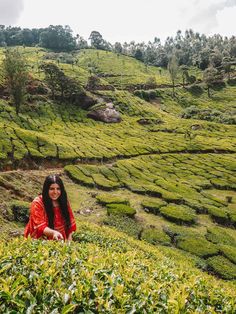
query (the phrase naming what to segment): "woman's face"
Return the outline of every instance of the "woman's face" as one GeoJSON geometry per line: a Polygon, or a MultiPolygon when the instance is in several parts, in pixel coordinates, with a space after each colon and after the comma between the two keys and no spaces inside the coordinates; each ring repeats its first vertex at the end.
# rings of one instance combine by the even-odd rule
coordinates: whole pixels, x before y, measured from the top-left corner
{"type": "Polygon", "coordinates": [[[49,197],[50,197],[52,201],[55,201],[59,199],[57,198],[59,198],[61,194],[61,190],[60,186],[56,183],[54,183],[50,185],[49,190],[49,197]]]}

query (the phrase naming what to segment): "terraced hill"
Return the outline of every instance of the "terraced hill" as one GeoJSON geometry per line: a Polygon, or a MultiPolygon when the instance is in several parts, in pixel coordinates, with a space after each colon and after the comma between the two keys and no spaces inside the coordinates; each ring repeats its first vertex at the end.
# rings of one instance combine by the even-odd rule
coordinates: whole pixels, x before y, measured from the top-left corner
{"type": "MultiPolygon", "coordinates": [[[[111,101],[121,114],[122,121],[113,125],[87,118],[87,111],[67,103],[58,103],[51,100],[50,95],[31,95],[17,115],[7,96],[3,94],[0,100],[0,164],[1,234],[4,239],[23,233],[24,224],[19,222],[12,211],[12,205],[17,200],[29,202],[39,193],[45,176],[50,172],[60,172],[64,179],[73,208],[79,221],[93,222],[110,227],[106,231],[94,226],[81,224],[79,232],[75,239],[80,238],[83,242],[68,248],[55,244],[45,244],[47,248],[39,242],[22,244],[17,239],[8,245],[2,244],[2,266],[4,292],[0,297],[1,310],[18,309],[24,314],[26,305],[36,312],[52,310],[51,303],[40,290],[36,298],[26,294],[20,286],[31,284],[25,278],[29,276],[27,262],[18,254],[20,262],[10,271],[12,261],[9,255],[18,245],[24,249],[29,245],[27,256],[29,265],[33,265],[35,260],[34,253],[37,249],[40,257],[58,251],[58,259],[64,259],[63,254],[73,253],[66,267],[71,268],[77,259],[81,259],[81,267],[87,272],[96,255],[101,257],[90,269],[93,276],[79,288],[72,288],[74,280],[85,280],[71,275],[63,289],[55,288],[57,292],[53,304],[58,303],[58,311],[71,312],[78,311],[77,300],[91,300],[86,309],[91,311],[120,309],[120,313],[153,311],[166,312],[219,312],[232,313],[236,310],[234,288],[236,276],[236,185],[235,173],[236,167],[235,86],[227,84],[216,88],[210,100],[201,81],[201,73],[195,69],[191,70],[199,78],[199,83],[192,86],[180,87],[181,75],[176,88],[176,98],[171,97],[170,79],[166,70],[146,66],[134,59],[104,51],[85,50],[73,55],[51,53],[37,48],[20,48],[30,61],[32,77],[44,81],[44,75],[38,70],[42,60],[54,60],[66,74],[78,80],[85,88],[90,74],[96,74],[101,82],[97,89],[89,92],[101,104],[111,101]],[[131,291],[124,272],[107,274],[108,269],[113,269],[110,260],[104,266],[103,275],[95,280],[97,267],[106,252],[116,259],[120,269],[124,260],[127,267],[133,262],[138,265],[137,272],[142,268],[141,281],[149,283],[141,296],[131,291]],[[127,255],[110,239],[106,232],[129,247],[127,255]],[[8,275],[16,281],[16,292],[6,289],[8,275]],[[172,288],[161,293],[157,282],[166,285],[170,279],[172,288]],[[146,82],[156,80],[156,87],[150,91],[146,82]],[[100,293],[106,285],[108,291],[106,297],[100,293]],[[120,276],[119,289],[115,283],[115,276],[120,276]],[[172,262],[176,268],[175,275],[171,276],[172,262]],[[114,228],[124,232],[126,236],[115,233],[114,228]],[[158,269],[158,279],[154,280],[153,273],[158,269]],[[219,277],[234,282],[225,284],[219,277]],[[18,278],[16,272],[26,271],[18,278]],[[216,278],[209,277],[206,272],[213,274],[216,278]],[[151,247],[138,240],[149,242],[151,247]],[[179,278],[174,285],[172,278],[179,278]],[[130,253],[137,249],[135,257],[130,253]],[[167,268],[159,270],[167,262],[167,268]],[[132,299],[133,309],[128,306],[132,299]],[[115,297],[110,293],[115,288],[115,297]],[[85,289],[87,293],[78,292],[85,289]],[[138,239],[134,242],[130,237],[138,239]],[[159,291],[156,297],[154,291],[159,291]]],[[[35,281],[45,268],[42,263],[35,271],[35,281]]],[[[65,282],[62,274],[58,282],[65,282]]]]}

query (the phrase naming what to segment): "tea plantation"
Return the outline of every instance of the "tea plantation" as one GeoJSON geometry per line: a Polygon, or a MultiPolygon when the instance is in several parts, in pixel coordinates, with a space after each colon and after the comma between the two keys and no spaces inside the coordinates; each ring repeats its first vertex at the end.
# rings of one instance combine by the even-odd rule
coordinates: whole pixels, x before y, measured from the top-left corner
{"type": "Polygon", "coordinates": [[[210,99],[202,80],[202,71],[193,68],[189,71],[197,77],[197,83],[182,87],[180,74],[176,84],[176,96],[172,97],[171,80],[167,70],[148,66],[132,58],[120,54],[92,49],[87,49],[71,54],[52,53],[44,49],[19,47],[20,51],[28,61],[31,80],[31,90],[17,114],[4,87],[4,77],[1,68],[4,49],[0,49],[0,230],[2,240],[0,244],[0,313],[215,313],[236,313],[236,144],[236,86],[226,80],[224,86],[215,86],[210,99]],[[46,241],[23,240],[22,234],[29,214],[29,204],[36,195],[40,193],[45,176],[50,173],[59,173],[63,178],[78,225],[73,242],[69,244],[46,241]],[[52,98],[40,66],[43,62],[55,62],[68,77],[75,79],[88,96],[96,102],[92,110],[111,102],[120,114],[120,123],[107,123],[87,118],[89,108],[52,98]],[[98,85],[92,89],[87,86],[91,75],[97,75],[98,85]],[[43,84],[44,92],[34,88],[35,84],[43,84]],[[155,82],[151,90],[149,84],[155,82]]]}
{"type": "Polygon", "coordinates": [[[190,313],[194,312],[203,313],[233,313],[235,309],[235,289],[231,283],[224,283],[195,269],[193,265],[194,260],[187,255],[163,248],[157,249],[137,240],[133,240],[108,228],[103,228],[90,224],[79,224],[79,232],[74,235],[74,242],[69,245],[61,243],[16,239],[8,243],[1,243],[1,257],[0,261],[1,269],[1,301],[0,308],[2,313],[26,313],[93,313],[176,313],[183,312],[190,313]]]}

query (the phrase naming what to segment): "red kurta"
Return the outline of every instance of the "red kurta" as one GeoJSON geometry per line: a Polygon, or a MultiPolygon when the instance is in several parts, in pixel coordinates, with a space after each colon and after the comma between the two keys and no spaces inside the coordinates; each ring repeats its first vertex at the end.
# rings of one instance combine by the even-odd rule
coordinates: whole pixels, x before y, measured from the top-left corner
{"type": "MultiPolygon", "coordinates": [[[[47,238],[43,233],[44,229],[48,226],[48,220],[47,216],[42,199],[42,196],[37,196],[33,201],[31,205],[30,212],[30,216],[28,224],[26,226],[24,234],[25,237],[31,236],[32,238],[37,239],[41,237],[47,238]]],[[[72,210],[68,202],[68,209],[70,217],[71,224],[70,229],[66,230],[65,222],[61,213],[60,207],[53,207],[54,213],[54,229],[60,232],[65,240],[70,233],[76,230],[76,225],[72,210]]],[[[48,237],[49,240],[53,238],[48,237]]]]}

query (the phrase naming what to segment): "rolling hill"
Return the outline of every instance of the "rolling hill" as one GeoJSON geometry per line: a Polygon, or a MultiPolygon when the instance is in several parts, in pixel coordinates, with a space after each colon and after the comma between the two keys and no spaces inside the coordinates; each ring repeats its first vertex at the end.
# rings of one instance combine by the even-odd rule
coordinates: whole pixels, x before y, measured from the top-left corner
{"type": "MultiPolygon", "coordinates": [[[[75,104],[52,100],[50,93],[30,93],[17,116],[7,93],[0,94],[0,216],[2,241],[1,246],[0,271],[1,275],[0,310],[4,313],[65,313],[232,313],[236,312],[235,293],[236,265],[236,147],[235,104],[236,86],[227,82],[222,86],[215,86],[212,97],[208,98],[202,79],[202,72],[193,68],[190,72],[197,77],[197,84],[182,87],[180,74],[176,86],[176,97],[172,96],[171,81],[167,70],[148,66],[132,58],[110,52],[88,49],[72,54],[56,54],[40,48],[19,48],[28,61],[32,82],[44,82],[44,75],[40,70],[41,62],[55,62],[66,75],[76,80],[97,103],[93,108],[112,103],[121,116],[121,123],[106,123],[87,118],[88,111],[75,104]],[[62,174],[78,223],[78,231],[74,236],[75,241],[69,246],[58,243],[24,240],[20,237],[25,224],[19,219],[21,210],[27,213],[28,203],[40,192],[45,175],[56,172],[62,174]],[[90,75],[96,75],[99,81],[97,88],[89,91],[87,84],[90,75]],[[14,204],[18,206],[19,215],[14,214],[14,204]],[[149,90],[149,82],[155,85],[149,90]]],[[[0,50],[0,63],[3,58],[3,50],[0,50]]],[[[4,85],[1,71],[0,85],[4,85]]]]}

